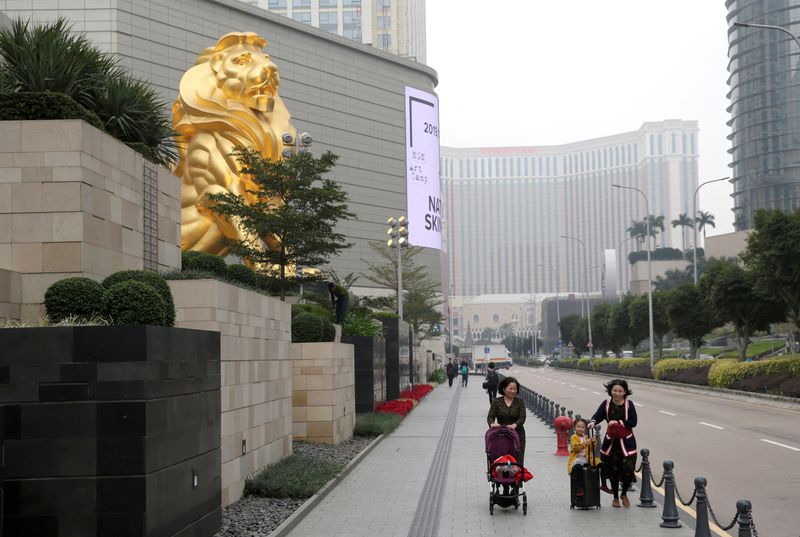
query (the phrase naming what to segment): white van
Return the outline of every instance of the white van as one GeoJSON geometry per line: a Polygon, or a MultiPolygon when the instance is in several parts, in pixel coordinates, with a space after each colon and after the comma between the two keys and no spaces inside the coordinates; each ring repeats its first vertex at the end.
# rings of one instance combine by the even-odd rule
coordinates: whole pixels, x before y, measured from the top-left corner
{"type": "Polygon", "coordinates": [[[622,357],[625,358],[632,357],[634,356],[633,351],[627,350],[623,350],[622,353],[622,357]]]}

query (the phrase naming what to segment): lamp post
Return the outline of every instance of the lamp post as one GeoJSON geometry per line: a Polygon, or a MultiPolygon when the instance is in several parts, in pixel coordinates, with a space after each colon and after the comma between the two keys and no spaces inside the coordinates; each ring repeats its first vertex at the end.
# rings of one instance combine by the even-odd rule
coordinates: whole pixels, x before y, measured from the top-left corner
{"type": "MultiPolygon", "coordinates": [[[[628,241],[638,239],[634,236],[622,240],[619,244],[617,250],[620,254],[620,260],[623,264],[625,260],[621,254],[622,250],[622,246],[628,241]]],[[[622,282],[620,278],[619,285],[619,301],[621,304],[623,299],[624,293],[622,287],[622,282]]],[[[618,268],[618,277],[621,276],[621,271],[622,263],[618,268]]]]}
{"type": "Polygon", "coordinates": [[[452,330],[452,301],[454,290],[454,284],[450,282],[449,288],[448,303],[448,338],[449,354],[452,354],[453,349],[452,338],[453,337],[452,330]]]}
{"type": "Polygon", "coordinates": [[[582,244],[584,261],[583,260],[584,270],[584,296],[585,298],[587,311],[588,343],[590,350],[590,363],[593,358],[593,348],[591,322],[591,312],[588,294],[588,271],[589,269],[587,259],[587,251],[585,242],[578,238],[569,236],[561,235],[562,238],[576,241],[582,244]]]}
{"type": "Polygon", "coordinates": [[[706,181],[700,184],[695,190],[693,196],[693,213],[692,217],[693,235],[693,278],[695,286],[698,282],[697,265],[697,214],[698,210],[697,205],[697,198],[700,188],[705,185],[715,182],[729,180],[729,177],[722,178],[706,181]]]}
{"type": "Polygon", "coordinates": [[[557,272],[552,266],[542,264],[538,264],[534,266],[548,269],[554,274],[556,281],[556,288],[557,322],[557,328],[559,341],[561,340],[560,321],[560,300],[559,296],[560,288],[559,274],[557,272]]]}
{"type": "Polygon", "coordinates": [[[788,29],[780,26],[763,24],[762,24],[735,22],[733,25],[736,27],[749,28],[753,28],[768,29],[780,31],[787,34],[792,37],[798,46],[800,48],[800,39],[788,29]]]}
{"type": "Polygon", "coordinates": [[[388,247],[396,247],[397,253],[397,295],[398,315],[401,321],[403,320],[403,304],[402,281],[402,249],[409,246],[408,235],[408,226],[409,222],[404,215],[396,219],[392,217],[387,220],[389,227],[387,233],[390,237],[387,241],[388,247]]]}
{"type": "Polygon", "coordinates": [[[646,232],[647,238],[647,251],[648,273],[648,293],[649,327],[650,366],[652,371],[654,363],[654,332],[653,313],[652,290],[652,270],[651,253],[650,230],[650,221],[649,200],[645,193],[641,190],[635,187],[625,186],[612,183],[612,187],[622,189],[632,190],[638,192],[645,199],[646,209],[646,222],[647,228],[646,232]]]}
{"type": "MultiPolygon", "coordinates": [[[[294,138],[290,132],[285,132],[280,136],[285,146],[295,145],[295,152],[307,151],[313,141],[311,135],[307,132],[303,132],[294,138]]],[[[303,298],[303,267],[296,264],[295,268],[296,278],[300,282],[299,289],[299,294],[301,302],[306,302],[303,298]]],[[[282,157],[287,158],[293,154],[292,147],[285,147],[282,152],[282,157]]]]}

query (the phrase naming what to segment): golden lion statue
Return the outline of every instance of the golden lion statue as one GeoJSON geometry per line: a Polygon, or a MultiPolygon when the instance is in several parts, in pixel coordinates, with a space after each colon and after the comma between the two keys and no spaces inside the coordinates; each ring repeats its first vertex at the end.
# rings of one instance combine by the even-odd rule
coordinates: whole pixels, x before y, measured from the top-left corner
{"type": "Polygon", "coordinates": [[[228,33],[220,39],[215,46],[205,49],[198,57],[195,65],[186,72],[180,81],[179,96],[173,105],[173,127],[177,133],[180,160],[175,172],[181,179],[181,247],[183,251],[196,250],[224,256],[228,250],[223,240],[250,240],[240,226],[209,210],[206,194],[231,192],[253,202],[254,196],[246,191],[257,187],[248,176],[240,172],[241,166],[231,154],[234,147],[241,146],[258,151],[266,159],[280,159],[285,145],[293,148],[295,133],[288,111],[278,95],[279,83],[278,69],[263,50],[267,41],[254,33],[228,33]]]}

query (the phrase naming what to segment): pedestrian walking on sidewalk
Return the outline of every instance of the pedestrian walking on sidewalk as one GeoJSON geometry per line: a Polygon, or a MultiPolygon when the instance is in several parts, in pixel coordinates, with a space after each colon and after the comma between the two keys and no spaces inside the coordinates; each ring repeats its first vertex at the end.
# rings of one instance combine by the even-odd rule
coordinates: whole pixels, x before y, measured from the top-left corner
{"type": "Polygon", "coordinates": [[[520,446],[518,462],[520,466],[524,466],[524,458],[526,439],[524,425],[526,418],[526,408],[522,400],[517,395],[519,388],[519,382],[513,377],[506,377],[499,383],[498,390],[502,396],[495,399],[491,404],[487,418],[488,425],[491,427],[498,427],[505,426],[516,431],[519,437],[520,442],[520,446]]]}
{"type": "Polygon", "coordinates": [[[488,363],[488,369],[484,383],[484,387],[488,394],[490,405],[497,398],[497,394],[499,382],[499,376],[495,369],[495,363],[488,363]]]}
{"type": "Polygon", "coordinates": [[[453,359],[449,359],[446,368],[446,376],[447,374],[449,388],[452,388],[454,379],[457,375],[457,365],[453,359]]]}
{"type": "Polygon", "coordinates": [[[589,427],[593,428],[596,422],[607,420],[606,432],[601,445],[601,460],[605,470],[605,475],[611,480],[611,491],[614,497],[611,507],[620,508],[620,498],[623,506],[627,508],[631,505],[627,493],[633,481],[637,458],[637,450],[636,439],[632,429],[637,425],[637,416],[635,406],[629,397],[632,393],[624,379],[614,379],[605,384],[606,391],[611,398],[601,403],[589,422],[589,427]]]}
{"type": "Polygon", "coordinates": [[[460,371],[462,378],[462,387],[467,387],[469,378],[469,367],[465,359],[461,361],[460,367],[460,371]]]}

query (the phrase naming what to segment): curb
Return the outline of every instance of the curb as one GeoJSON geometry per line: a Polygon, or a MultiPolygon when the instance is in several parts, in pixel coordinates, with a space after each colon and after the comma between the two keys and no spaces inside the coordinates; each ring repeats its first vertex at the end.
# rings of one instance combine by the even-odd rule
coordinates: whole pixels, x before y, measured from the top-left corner
{"type": "MultiPolygon", "coordinates": [[[[757,404],[774,408],[800,411],[800,400],[790,397],[722,388],[702,386],[696,386],[668,381],[663,381],[619,374],[615,375],[610,373],[600,373],[574,369],[547,368],[556,371],[576,372],[582,374],[610,378],[623,378],[668,387],[679,391],[710,396],[716,396],[726,399],[757,404]]],[[[529,368],[534,370],[539,369],[546,370],[545,368],[529,368]]]]}
{"type": "Polygon", "coordinates": [[[305,502],[293,513],[268,535],[270,537],[286,537],[316,505],[320,503],[374,448],[387,436],[382,434],[380,435],[369,444],[353,459],[347,464],[340,474],[325,484],[321,490],[312,496],[305,502]]]}

